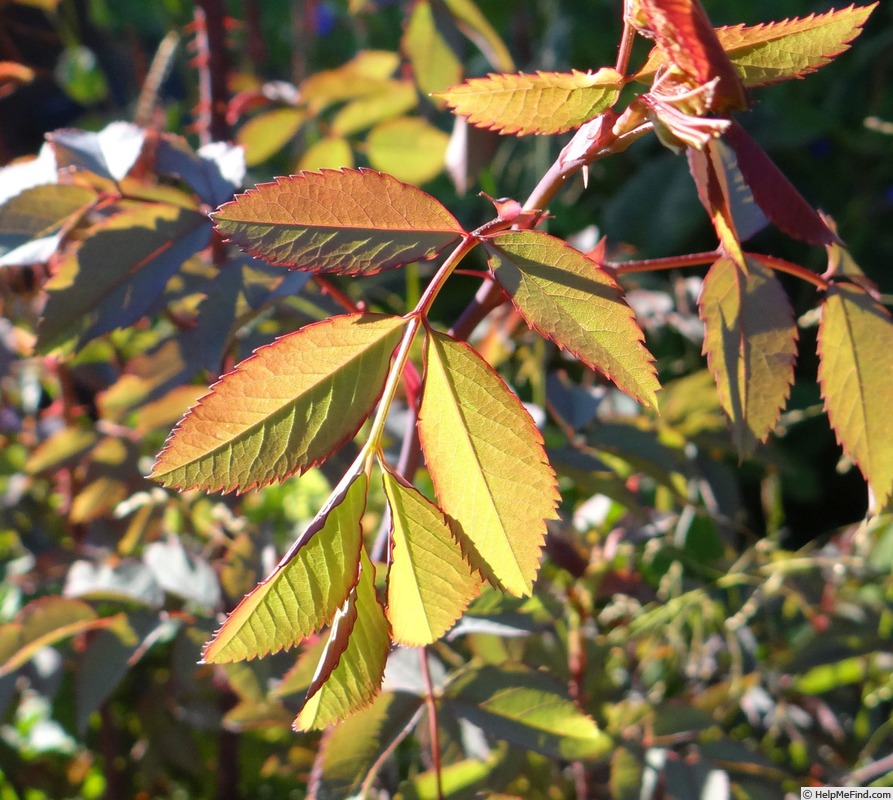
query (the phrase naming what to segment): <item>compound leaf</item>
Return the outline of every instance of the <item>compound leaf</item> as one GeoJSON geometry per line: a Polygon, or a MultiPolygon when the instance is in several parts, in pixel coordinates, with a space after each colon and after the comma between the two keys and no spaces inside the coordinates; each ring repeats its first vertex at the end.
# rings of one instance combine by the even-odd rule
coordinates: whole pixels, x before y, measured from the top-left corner
{"type": "Polygon", "coordinates": [[[514,595],[530,594],[539,564],[546,520],[554,517],[558,498],[555,476],[545,457],[541,435],[523,405],[473,347],[432,331],[427,342],[425,383],[419,418],[419,430],[424,454],[442,509],[473,567],[514,595]]]}
{"type": "Polygon", "coordinates": [[[497,234],[485,242],[490,267],[498,281],[529,325],[610,378],[624,391],[656,409],[656,392],[659,388],[652,357],[643,344],[644,336],[614,279],[593,261],[559,239],[538,231],[517,231],[497,234]]]}
{"type": "Polygon", "coordinates": [[[246,491],[302,472],[325,459],[340,444],[355,435],[380,396],[392,352],[401,336],[403,318],[356,314],[333,317],[284,336],[259,349],[223,378],[190,410],[169,437],[154,466],[152,477],[169,487],[200,488],[210,491],[246,491]]]}
{"type": "Polygon", "coordinates": [[[386,469],[383,473],[384,487],[391,512],[392,528],[391,564],[388,575],[388,598],[387,613],[394,640],[407,646],[422,646],[436,641],[453,625],[480,589],[480,578],[473,575],[441,511],[411,486],[406,485],[386,469]]]}
{"type": "Polygon", "coordinates": [[[459,716],[473,723],[492,736],[555,758],[579,759],[603,756],[612,746],[611,739],[600,731],[592,719],[579,710],[551,678],[520,664],[504,664],[497,667],[489,665],[465,671],[449,684],[445,693],[445,704],[459,716]]]}
{"type": "Polygon", "coordinates": [[[432,259],[465,233],[457,220],[433,197],[388,175],[365,169],[360,170],[344,169],[302,173],[258,186],[224,205],[212,215],[217,228],[240,247],[272,264],[322,272],[371,274],[422,259],[432,259]]]}
{"type": "Polygon", "coordinates": [[[700,300],[700,313],[705,325],[704,350],[716,381],[721,403],[732,422],[733,438],[739,453],[745,455],[752,451],[758,441],[764,441],[775,424],[787,399],[794,375],[797,333],[792,310],[785,292],[771,270],[752,258],[747,258],[747,270],[742,270],[729,258],[720,258],[710,269],[705,279],[700,300]]]}
{"type": "Polygon", "coordinates": [[[615,103],[622,83],[622,77],[614,69],[604,68],[594,73],[575,71],[570,73],[492,74],[484,78],[474,78],[439,94],[456,114],[467,117],[472,124],[507,134],[556,134],[578,127],[615,103]]]}
{"type": "Polygon", "coordinates": [[[818,350],[820,360],[819,377],[826,408],[832,425],[845,452],[857,464],[872,487],[877,501],[877,509],[883,509],[893,493],[893,417],[890,413],[889,403],[893,393],[893,370],[890,363],[893,350],[893,323],[887,310],[856,285],[841,283],[829,287],[819,331],[818,350]]]}
{"type": "Polygon", "coordinates": [[[371,704],[380,689],[390,643],[387,619],[376,594],[374,579],[374,568],[362,548],[358,583],[347,599],[345,606],[336,615],[326,647],[302,708],[295,721],[295,729],[304,731],[324,728],[371,704]]]}
{"type": "Polygon", "coordinates": [[[206,662],[221,663],[255,658],[293,646],[331,622],[358,580],[362,541],[361,518],[365,510],[367,486],[366,476],[362,473],[342,494],[334,495],[280,561],[272,573],[238,604],[204,650],[203,658],[206,662]]]}

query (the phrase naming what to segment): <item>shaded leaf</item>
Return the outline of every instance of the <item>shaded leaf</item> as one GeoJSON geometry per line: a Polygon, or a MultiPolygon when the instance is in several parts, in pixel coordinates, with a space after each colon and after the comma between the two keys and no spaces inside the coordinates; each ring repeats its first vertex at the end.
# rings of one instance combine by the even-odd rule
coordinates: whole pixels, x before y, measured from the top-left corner
{"type": "Polygon", "coordinates": [[[353,796],[362,789],[365,794],[385,759],[415,726],[423,708],[423,699],[417,695],[405,692],[384,692],[375,699],[371,706],[345,720],[324,737],[315,762],[309,785],[309,800],[337,800],[353,796]]]}
{"type": "Polygon", "coordinates": [[[728,258],[720,258],[710,269],[705,279],[700,299],[700,313],[705,325],[704,350],[715,379],[723,408],[731,419],[734,442],[741,456],[750,453],[758,441],[764,441],[776,423],[787,399],[793,379],[797,334],[793,313],[785,291],[770,269],[749,257],[745,271],[728,258]]]}
{"type": "Polygon", "coordinates": [[[46,263],[57,249],[65,232],[83,216],[98,196],[93,190],[73,185],[47,184],[27,189],[0,206],[0,266],[46,263]]]}
{"type": "Polygon", "coordinates": [[[419,646],[435,642],[455,623],[473,597],[480,591],[481,582],[478,576],[473,575],[443,515],[438,508],[412,487],[402,482],[388,470],[383,470],[384,487],[391,512],[392,530],[391,565],[388,574],[388,599],[387,612],[394,640],[407,646],[419,646]]]}
{"type": "Polygon", "coordinates": [[[81,243],[63,258],[57,272],[47,285],[49,298],[45,307],[39,335],[39,346],[48,349],[61,344],[79,329],[81,343],[118,328],[129,325],[148,313],[161,294],[168,280],[188,258],[206,246],[210,239],[211,229],[205,216],[182,207],[154,204],[128,208],[93,227],[81,243]]]}
{"type": "Polygon", "coordinates": [[[51,596],[32,601],[19,612],[13,621],[0,626],[0,676],[6,675],[24,665],[43,647],[51,646],[76,634],[95,629],[127,629],[125,614],[100,618],[90,606],[79,600],[51,596]]]}
{"type": "Polygon", "coordinates": [[[593,73],[575,71],[571,73],[491,74],[485,78],[474,78],[439,94],[456,114],[467,117],[475,125],[508,134],[557,134],[572,129],[595,117],[616,101],[623,79],[614,69],[605,68],[593,73]]]}
{"type": "Polygon", "coordinates": [[[188,144],[184,138],[170,134],[162,134],[156,146],[156,170],[161,174],[180,178],[193,190],[204,203],[215,207],[228,200],[241,185],[245,175],[245,157],[241,147],[224,142],[213,142],[202,147],[196,153],[188,144]]]}
{"type": "Polygon", "coordinates": [[[504,42],[473,0],[445,0],[446,5],[453,16],[455,24],[464,35],[478,47],[490,64],[493,69],[502,72],[510,72],[515,70],[515,64],[504,42]]]}
{"type": "Polygon", "coordinates": [[[489,735],[554,758],[573,759],[595,758],[603,756],[613,747],[610,737],[600,731],[592,719],[579,710],[555,681],[546,675],[519,664],[507,664],[468,669],[452,681],[446,689],[444,702],[454,713],[480,727],[489,735]]]}
{"type": "Polygon", "coordinates": [[[782,231],[796,239],[815,245],[827,245],[837,241],[837,237],[814,208],[800,194],[759,145],[734,121],[725,134],[725,140],[734,150],[737,157],[738,168],[749,186],[757,203],[769,219],[782,231]]]}
{"type": "Polygon", "coordinates": [[[541,436],[528,412],[495,372],[472,347],[431,331],[427,341],[425,385],[418,422],[423,451],[441,507],[472,566],[513,594],[530,594],[539,565],[546,520],[554,517],[558,498],[555,476],[546,459],[541,436]]]}
{"type": "Polygon", "coordinates": [[[883,509],[893,494],[893,419],[888,406],[893,393],[893,370],[890,363],[893,350],[893,322],[887,310],[860,288],[853,285],[841,283],[831,285],[824,305],[818,340],[819,376],[823,396],[831,424],[844,451],[859,467],[874,491],[877,510],[883,509]]]}
{"type": "Polygon", "coordinates": [[[452,215],[433,197],[390,176],[368,170],[326,171],[320,173],[308,172],[261,185],[224,205],[213,216],[217,228],[231,240],[253,254],[273,264],[325,272],[370,274],[422,259],[431,259],[460,238],[464,231],[452,215]]]}
{"type": "Polygon", "coordinates": [[[581,253],[557,238],[538,231],[514,231],[497,234],[484,243],[491,271],[529,325],[611,379],[624,391],[655,409],[656,393],[659,388],[652,357],[643,345],[644,336],[613,277],[581,253]]]}
{"type": "Polygon", "coordinates": [[[143,128],[129,122],[113,122],[97,133],[72,129],[58,130],[46,136],[54,150],[59,168],[72,166],[90,171],[99,176],[116,181],[123,179],[134,165],[142,150],[146,132],[143,128]]]}
{"type": "Polygon", "coordinates": [[[463,74],[463,66],[448,38],[452,21],[436,10],[436,6],[427,0],[415,0],[406,25],[401,42],[401,47],[412,68],[414,78],[424,94],[435,93],[461,81],[463,74]]]}
{"type": "Polygon", "coordinates": [[[335,617],[328,642],[302,708],[294,724],[296,730],[322,729],[371,704],[380,689],[390,642],[387,619],[376,595],[374,569],[365,552],[361,549],[361,565],[357,585],[348,597],[345,606],[335,617]]]}
{"type": "Polygon", "coordinates": [[[380,92],[353,100],[342,107],[332,119],[331,132],[342,137],[357,133],[370,127],[381,121],[402,115],[416,107],[418,98],[414,84],[408,80],[388,80],[380,92]]]}
{"type": "Polygon", "coordinates": [[[362,534],[360,521],[365,509],[367,482],[365,475],[360,475],[341,495],[334,495],[280,561],[276,568],[232,612],[202,653],[206,662],[217,663],[250,659],[291,647],[331,622],[357,581],[362,534]]]}
{"type": "Polygon", "coordinates": [[[373,408],[381,392],[394,348],[399,341],[405,321],[398,317],[355,314],[331,318],[282,337],[261,348],[217,382],[171,433],[153,468],[152,477],[171,488],[202,488],[211,491],[245,491],[303,472],[322,461],[343,442],[353,437],[373,408]]]}
{"type": "Polygon", "coordinates": [[[240,127],[235,139],[245,150],[245,161],[249,167],[260,164],[281,150],[296,134],[306,118],[306,114],[303,110],[295,108],[278,108],[253,117],[240,127]]]}
{"type": "Polygon", "coordinates": [[[419,117],[402,117],[381,123],[370,132],[366,142],[369,162],[376,169],[393,174],[396,178],[415,184],[421,184],[431,180],[441,173],[444,167],[449,135],[419,117]]]}
{"type": "Polygon", "coordinates": [[[735,69],[724,50],[699,0],[637,0],[637,5],[647,24],[650,36],[654,38],[656,46],[671,63],[703,85],[718,77],[711,108],[714,112],[746,108],[746,98],[743,85],[735,69]]]}

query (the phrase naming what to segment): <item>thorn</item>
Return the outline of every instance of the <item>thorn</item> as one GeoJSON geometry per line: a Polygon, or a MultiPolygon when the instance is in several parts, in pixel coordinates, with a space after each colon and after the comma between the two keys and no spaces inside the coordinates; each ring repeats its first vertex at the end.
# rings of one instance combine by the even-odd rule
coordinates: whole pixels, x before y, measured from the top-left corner
{"type": "Polygon", "coordinates": [[[584,164],[582,168],[582,173],[584,188],[588,188],[589,172],[589,164],[584,164]]]}

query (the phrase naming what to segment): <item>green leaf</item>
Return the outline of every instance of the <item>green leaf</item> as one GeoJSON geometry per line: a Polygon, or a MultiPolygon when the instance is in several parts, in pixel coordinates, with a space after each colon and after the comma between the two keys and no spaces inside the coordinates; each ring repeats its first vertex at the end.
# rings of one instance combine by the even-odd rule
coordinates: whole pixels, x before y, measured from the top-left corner
{"type": "Polygon", "coordinates": [[[893,493],[893,418],[888,405],[893,395],[893,370],[890,363],[893,350],[893,322],[887,310],[860,288],[850,284],[831,284],[824,306],[818,341],[819,377],[823,396],[831,424],[844,451],[859,467],[873,489],[878,511],[888,503],[893,493]]]}
{"type": "Polygon", "coordinates": [[[49,298],[45,307],[39,334],[39,346],[45,350],[63,343],[79,330],[81,344],[105,333],[131,324],[147,314],[160,297],[168,280],[177,272],[185,261],[209,243],[211,230],[205,215],[178,206],[159,204],[146,204],[120,211],[92,228],[80,245],[63,258],[56,273],[48,283],[49,298]]]}
{"type": "Polygon", "coordinates": [[[203,652],[203,659],[212,664],[260,657],[292,646],[329,624],[357,582],[359,572],[362,541],[361,519],[365,510],[367,483],[366,475],[360,475],[343,493],[334,495],[280,561],[276,567],[232,612],[203,652]]]}
{"type": "Polygon", "coordinates": [[[575,71],[571,73],[491,74],[485,78],[473,78],[460,85],[438,94],[456,114],[467,117],[475,125],[507,134],[556,134],[578,127],[611,106],[617,100],[622,82],[621,76],[614,69],[604,68],[595,73],[575,71]]]}
{"type": "Polygon", "coordinates": [[[310,780],[309,793],[310,800],[339,800],[359,794],[364,797],[386,757],[391,753],[416,724],[423,708],[423,700],[418,695],[400,691],[383,693],[374,700],[372,705],[342,722],[323,738],[310,780]]]}
{"type": "Polygon", "coordinates": [[[295,730],[322,729],[371,704],[380,689],[390,643],[387,619],[376,595],[374,569],[363,548],[358,584],[348,597],[344,608],[335,617],[328,642],[302,708],[295,721],[295,730]]]}
{"type": "Polygon", "coordinates": [[[420,646],[432,643],[439,638],[455,623],[473,597],[480,591],[481,581],[470,569],[441,511],[412,487],[402,482],[388,470],[383,470],[384,486],[391,512],[392,530],[391,565],[388,574],[388,601],[387,612],[394,640],[407,646],[420,646]]]}
{"type": "Polygon", "coordinates": [[[705,325],[704,351],[718,388],[721,404],[731,420],[733,437],[737,449],[742,456],[751,452],[758,441],[764,441],[774,426],[786,402],[794,376],[793,370],[796,357],[797,330],[787,295],[771,270],[753,258],[748,258],[746,271],[737,266],[730,258],[720,258],[710,269],[705,279],[700,300],[700,313],[705,325]]]}
{"type": "Polygon", "coordinates": [[[357,133],[385,120],[405,114],[417,106],[418,98],[414,84],[408,80],[388,80],[380,92],[353,100],[342,107],[333,117],[331,127],[332,133],[341,136],[346,136],[357,133]]]}
{"type": "Polygon", "coordinates": [[[261,348],[224,377],[189,411],[168,439],[153,468],[152,477],[169,487],[200,488],[210,491],[246,491],[302,472],[324,460],[340,444],[353,437],[373,408],[383,388],[392,352],[399,341],[405,321],[398,317],[355,314],[331,318],[282,337],[261,348]]]}
{"type": "Polygon", "coordinates": [[[388,87],[390,77],[399,66],[400,58],[396,52],[374,50],[363,50],[351,60],[335,69],[316,72],[301,83],[300,88],[301,100],[313,111],[318,113],[333,104],[380,93],[388,87]]]}
{"type": "Polygon", "coordinates": [[[24,466],[25,472],[30,475],[57,468],[61,465],[73,462],[85,453],[96,444],[99,438],[93,429],[69,427],[58,431],[37,446],[30,454],[24,466]]]}
{"type": "Polygon", "coordinates": [[[432,331],[427,342],[425,383],[419,418],[419,429],[423,451],[443,511],[472,566],[514,595],[530,594],[539,565],[546,520],[554,517],[558,498],[555,475],[547,461],[541,435],[523,405],[473,347],[432,331]]]}
{"type": "Polygon", "coordinates": [[[329,169],[352,168],[354,164],[354,156],[349,142],[341,136],[328,136],[315,142],[302,153],[298,163],[298,169],[303,171],[329,169]]]}
{"type": "Polygon", "coordinates": [[[37,264],[47,262],[58,247],[64,232],[77,222],[98,196],[93,190],[73,185],[50,184],[29,188],[9,200],[0,207],[0,266],[37,264]]]}
{"type": "Polygon", "coordinates": [[[463,672],[447,686],[443,701],[454,713],[480,727],[489,735],[554,758],[573,760],[604,756],[612,746],[611,738],[600,731],[592,719],[580,711],[552,679],[523,665],[507,663],[499,666],[485,666],[463,672]]]}
{"type": "Polygon", "coordinates": [[[444,29],[449,32],[449,25],[444,25],[446,15],[437,13],[429,0],[415,0],[401,42],[401,47],[411,65],[414,77],[421,90],[426,94],[436,93],[462,80],[463,66],[444,35],[444,29]]]}
{"type": "Polygon", "coordinates": [[[370,164],[375,168],[392,174],[399,179],[416,184],[422,184],[438,176],[444,168],[449,135],[419,117],[402,117],[381,123],[372,130],[367,139],[367,154],[370,164]]]}
{"type": "Polygon", "coordinates": [[[502,72],[511,72],[517,69],[506,45],[473,0],[445,0],[446,5],[453,16],[455,24],[464,35],[477,46],[487,59],[493,69],[502,72]]]}
{"type": "Polygon", "coordinates": [[[615,280],[593,261],[559,239],[537,231],[516,231],[497,234],[485,242],[490,267],[498,281],[529,325],[611,379],[624,391],[652,408],[657,408],[656,392],[659,388],[652,357],[643,344],[644,337],[615,280]]]}
{"type": "Polygon", "coordinates": [[[368,170],[325,171],[320,173],[308,172],[261,185],[224,205],[212,215],[218,229],[231,240],[251,253],[273,264],[323,272],[370,274],[419,260],[433,258],[463,235],[463,229],[453,216],[433,197],[390,176],[368,170]]]}
{"type": "Polygon", "coordinates": [[[303,110],[295,108],[278,108],[252,117],[238,131],[236,140],[245,150],[245,161],[247,166],[254,166],[263,162],[281,150],[297,133],[306,118],[306,114],[303,110]]]}

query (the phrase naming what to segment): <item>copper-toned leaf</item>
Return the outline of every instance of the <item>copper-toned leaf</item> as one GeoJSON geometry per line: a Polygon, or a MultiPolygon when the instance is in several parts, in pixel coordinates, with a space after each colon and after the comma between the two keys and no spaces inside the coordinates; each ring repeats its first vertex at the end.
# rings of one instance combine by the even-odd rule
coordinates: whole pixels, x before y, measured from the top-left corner
{"type": "Polygon", "coordinates": [[[857,464],[872,487],[876,498],[876,510],[881,510],[893,497],[893,416],[890,412],[890,402],[893,397],[893,322],[888,311],[861,288],[851,284],[841,283],[830,286],[824,306],[819,333],[818,351],[820,360],[819,377],[826,408],[832,425],[845,452],[857,464]]]}
{"type": "Polygon", "coordinates": [[[302,472],[326,458],[340,444],[355,435],[380,395],[391,357],[406,322],[401,318],[357,314],[331,318],[280,338],[257,351],[218,382],[183,419],[167,441],[154,466],[152,476],[167,486],[215,491],[248,490],[302,472]]]}
{"type": "Polygon", "coordinates": [[[336,615],[326,647],[302,708],[294,723],[296,730],[321,729],[341,720],[372,703],[380,689],[390,643],[388,624],[375,590],[374,568],[363,548],[358,584],[349,596],[342,610],[336,615]]]}
{"type": "Polygon", "coordinates": [[[308,172],[260,185],[221,207],[213,216],[216,226],[231,240],[251,253],[273,264],[323,272],[370,274],[422,259],[432,259],[465,233],[457,220],[433,197],[390,176],[369,170],[325,170],[319,173],[308,172]]]}
{"type": "Polygon", "coordinates": [[[733,440],[742,456],[750,453],[758,441],[764,441],[774,426],[787,399],[793,378],[797,333],[792,310],[785,292],[771,270],[752,258],[748,258],[746,271],[729,258],[721,258],[712,266],[705,279],[700,300],[700,312],[705,324],[704,350],[715,378],[722,406],[732,421],[733,440]]]}
{"type": "Polygon", "coordinates": [[[671,63],[703,85],[714,79],[718,79],[711,107],[715,112],[745,108],[746,104],[744,88],[736,71],[725,52],[699,0],[638,0],[638,6],[646,21],[649,32],[654,38],[657,47],[671,63]]]}
{"type": "Polygon", "coordinates": [[[367,479],[361,474],[342,494],[334,496],[292,546],[272,572],[232,612],[203,652],[204,661],[216,663],[250,659],[291,647],[329,624],[355,585],[359,572],[362,541],[361,518],[365,510],[367,479]]]}
{"type": "Polygon", "coordinates": [[[643,345],[644,336],[613,277],[581,253],[560,240],[539,231],[514,231],[497,234],[485,241],[490,268],[528,324],[613,380],[621,389],[649,406],[656,408],[656,392],[659,388],[652,357],[643,345]]]}
{"type": "Polygon", "coordinates": [[[572,129],[597,116],[616,101],[623,79],[614,69],[604,68],[594,73],[575,71],[570,73],[492,74],[485,78],[474,78],[439,94],[456,114],[467,117],[475,125],[508,134],[555,134],[572,129]]]}
{"type": "Polygon", "coordinates": [[[473,347],[432,331],[428,337],[424,391],[419,417],[419,428],[423,451],[443,511],[472,565],[512,594],[530,594],[539,565],[546,520],[554,517],[558,498],[555,476],[545,457],[542,437],[523,405],[473,347]]]}
{"type": "Polygon", "coordinates": [[[769,219],[781,230],[790,236],[813,245],[827,245],[838,239],[814,208],[807,202],[765,152],[738,124],[733,122],[723,137],[736,153],[738,168],[750,188],[757,203],[769,219]]]}

